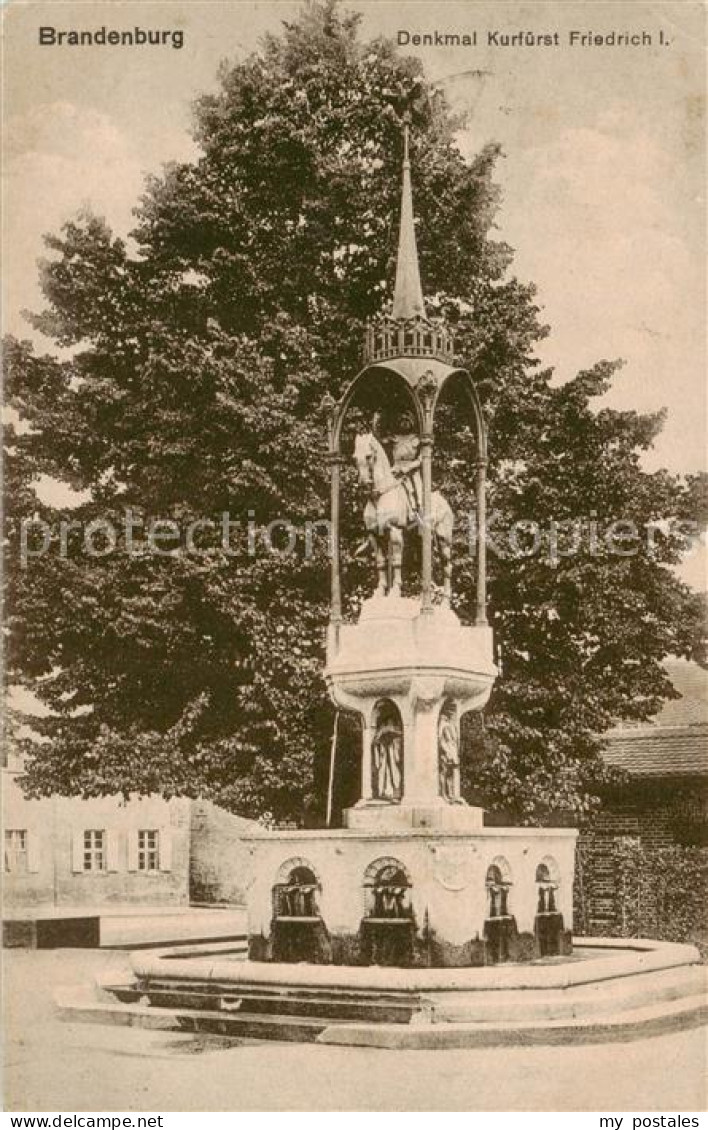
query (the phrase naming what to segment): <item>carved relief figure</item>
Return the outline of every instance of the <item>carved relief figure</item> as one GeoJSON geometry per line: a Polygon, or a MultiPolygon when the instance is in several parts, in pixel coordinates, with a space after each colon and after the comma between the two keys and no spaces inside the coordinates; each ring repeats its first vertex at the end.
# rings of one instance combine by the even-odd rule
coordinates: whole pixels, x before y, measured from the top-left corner
{"type": "Polygon", "coordinates": [[[460,741],[456,707],[453,703],[445,703],[441,709],[438,724],[438,751],[439,785],[440,795],[450,802],[459,802],[459,745],[460,741]]]}
{"type": "Polygon", "coordinates": [[[372,744],[372,794],[375,799],[399,802],[402,796],[403,780],[403,728],[401,719],[397,709],[393,703],[386,702],[377,707],[375,728],[372,744]]]}

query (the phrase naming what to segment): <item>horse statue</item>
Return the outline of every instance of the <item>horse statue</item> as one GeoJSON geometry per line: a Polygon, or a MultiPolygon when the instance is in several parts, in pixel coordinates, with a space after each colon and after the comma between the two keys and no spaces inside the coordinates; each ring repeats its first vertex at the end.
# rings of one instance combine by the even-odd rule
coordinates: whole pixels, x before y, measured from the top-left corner
{"type": "MultiPolygon", "coordinates": [[[[408,474],[396,467],[392,468],[384,447],[372,432],[356,435],[354,451],[360,482],[368,491],[369,496],[364,511],[364,522],[368,537],[362,548],[371,543],[375,551],[378,579],[376,595],[401,596],[401,572],[404,532],[413,529],[422,532],[423,516],[415,507],[414,491],[409,489],[408,474]]],[[[451,508],[439,491],[431,494],[430,520],[433,539],[443,564],[443,599],[448,605],[451,597],[451,549],[454,518],[451,508]]]]}

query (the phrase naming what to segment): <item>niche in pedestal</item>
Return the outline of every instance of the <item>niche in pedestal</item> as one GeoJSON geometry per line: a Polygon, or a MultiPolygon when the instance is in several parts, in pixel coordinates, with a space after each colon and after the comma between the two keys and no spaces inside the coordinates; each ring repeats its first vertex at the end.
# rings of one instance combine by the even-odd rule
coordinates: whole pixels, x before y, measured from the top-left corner
{"type": "Polygon", "coordinates": [[[373,799],[393,803],[400,803],[403,795],[404,773],[404,738],[403,725],[399,709],[390,699],[383,699],[375,705],[373,716],[373,733],[371,745],[371,794],[373,799]]]}
{"type": "Polygon", "coordinates": [[[377,965],[410,967],[414,962],[414,947],[416,927],[410,897],[412,884],[409,874],[397,859],[383,858],[373,862],[367,869],[364,879],[365,901],[365,916],[361,923],[360,934],[361,956],[365,965],[377,965]]]}
{"type": "Polygon", "coordinates": [[[563,916],[557,908],[558,868],[555,860],[549,858],[540,863],[536,870],[536,878],[538,897],[534,928],[537,950],[539,957],[557,956],[565,951],[564,923],[563,916]]]}
{"type": "Polygon", "coordinates": [[[319,912],[318,899],[321,888],[320,879],[305,860],[290,860],[282,866],[273,890],[272,961],[291,963],[299,962],[328,963],[331,959],[331,948],[325,924],[319,912]]]}
{"type": "Polygon", "coordinates": [[[455,702],[448,699],[443,702],[440,711],[438,725],[438,775],[440,797],[451,803],[460,803],[460,762],[459,755],[460,737],[458,711],[455,702]]]}
{"type": "Polygon", "coordinates": [[[484,929],[487,963],[496,964],[510,960],[517,933],[516,919],[510,912],[509,898],[512,884],[510,868],[506,860],[500,857],[487,869],[486,883],[488,906],[484,929]]]}

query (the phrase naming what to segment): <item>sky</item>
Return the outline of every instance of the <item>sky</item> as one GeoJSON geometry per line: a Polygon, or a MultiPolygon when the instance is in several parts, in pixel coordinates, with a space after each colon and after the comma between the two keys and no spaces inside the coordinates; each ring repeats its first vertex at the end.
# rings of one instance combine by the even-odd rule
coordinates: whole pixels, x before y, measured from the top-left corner
{"type": "MultiPolygon", "coordinates": [[[[645,465],[691,472],[705,465],[706,435],[705,240],[705,12],[702,2],[587,2],[397,2],[352,0],[346,6],[363,14],[363,36],[477,32],[477,47],[408,46],[466,119],[457,141],[467,156],[492,140],[504,148],[496,176],[503,193],[498,233],[516,249],[514,273],[537,284],[539,304],[553,332],[538,352],[562,382],[601,358],[622,358],[627,362],[606,401],[614,407],[668,411],[666,426],[645,465]],[[569,46],[567,38],[573,32],[650,34],[650,47],[569,46]],[[558,34],[559,47],[487,45],[487,32],[558,34]]],[[[302,5],[288,2],[112,0],[9,2],[4,13],[4,330],[34,338],[21,310],[41,308],[36,262],[43,253],[42,238],[86,204],[105,216],[116,233],[126,235],[146,173],[197,154],[190,136],[191,102],[214,86],[221,60],[237,61],[256,48],[262,35],[295,15],[302,5]],[[38,26],[95,30],[105,24],[109,28],[183,29],[184,47],[39,47],[38,26]]],[[[705,587],[705,558],[695,554],[684,571],[687,580],[705,587]]]]}

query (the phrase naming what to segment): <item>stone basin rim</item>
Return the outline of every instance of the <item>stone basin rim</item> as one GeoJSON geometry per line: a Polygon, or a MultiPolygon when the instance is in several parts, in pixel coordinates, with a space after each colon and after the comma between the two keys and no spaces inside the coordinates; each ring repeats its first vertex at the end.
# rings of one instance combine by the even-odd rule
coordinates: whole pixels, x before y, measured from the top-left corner
{"type": "Polygon", "coordinates": [[[481,967],[413,968],[370,966],[346,966],[217,960],[209,961],[194,950],[189,958],[173,948],[132,954],[131,959],[137,977],[175,980],[197,980],[222,984],[302,987],[311,986],[322,991],[341,989],[366,991],[445,992],[565,989],[701,963],[699,951],[692,945],[662,942],[649,939],[627,939],[625,946],[616,938],[575,938],[573,945],[581,948],[618,951],[580,962],[559,962],[552,965],[509,964],[481,967]]]}

